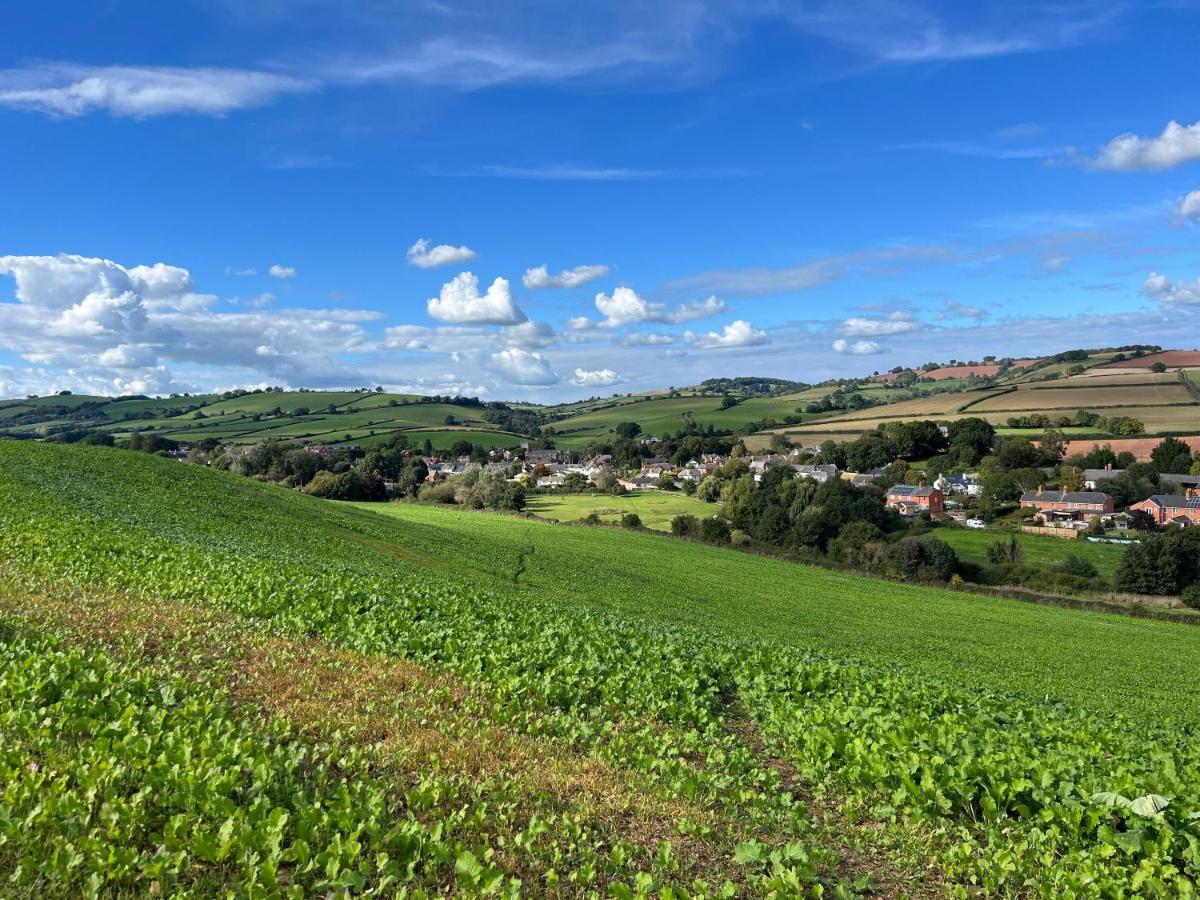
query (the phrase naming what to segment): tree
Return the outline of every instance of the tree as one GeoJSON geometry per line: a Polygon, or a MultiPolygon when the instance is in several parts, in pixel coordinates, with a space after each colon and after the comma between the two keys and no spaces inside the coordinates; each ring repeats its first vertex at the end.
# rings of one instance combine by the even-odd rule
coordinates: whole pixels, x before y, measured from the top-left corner
{"type": "Polygon", "coordinates": [[[897,458],[898,454],[896,446],[887,435],[877,431],[864,434],[854,441],[846,445],[845,450],[846,467],[856,472],[868,472],[876,468],[885,466],[897,458]]]}
{"type": "Polygon", "coordinates": [[[1140,594],[1175,595],[1200,581],[1200,529],[1173,529],[1165,533],[1144,535],[1139,543],[1128,546],[1115,576],[1114,583],[1117,590],[1140,594]]]}
{"type": "Polygon", "coordinates": [[[723,545],[728,544],[731,538],[731,529],[729,523],[721,517],[714,516],[702,519],[700,523],[700,531],[701,539],[708,543],[723,545]]]}
{"type": "Polygon", "coordinates": [[[1150,370],[1155,373],[1163,373],[1167,371],[1167,367],[1162,361],[1157,361],[1151,365],[1150,370]]]}
{"type": "Polygon", "coordinates": [[[615,431],[618,437],[629,440],[640,435],[642,430],[640,424],[633,422],[621,422],[616,426],[615,431]]]}
{"type": "Polygon", "coordinates": [[[93,431],[88,434],[82,439],[81,443],[85,445],[113,447],[115,442],[113,437],[109,432],[93,431]]]}
{"type": "Polygon", "coordinates": [[[700,536],[700,528],[699,521],[695,516],[688,514],[682,514],[674,517],[671,522],[671,532],[676,536],[693,538],[700,536]]]}
{"type": "Polygon", "coordinates": [[[628,512],[622,515],[621,522],[622,527],[635,529],[640,528],[642,524],[639,516],[636,513],[628,512]]]}
{"type": "Polygon", "coordinates": [[[1151,451],[1150,462],[1154,469],[1159,473],[1175,473],[1180,474],[1189,472],[1193,462],[1190,446],[1176,437],[1167,437],[1151,451]]]}
{"type": "Polygon", "coordinates": [[[977,417],[969,417],[951,422],[948,426],[948,452],[956,457],[959,463],[964,466],[974,466],[991,451],[996,435],[995,428],[985,420],[977,417]]]}
{"type": "Polygon", "coordinates": [[[771,435],[769,446],[770,452],[779,453],[786,453],[792,449],[792,443],[784,434],[776,432],[771,435]]]}
{"type": "Polygon", "coordinates": [[[1071,469],[1061,476],[1060,486],[1063,491],[1080,491],[1084,490],[1085,484],[1082,473],[1076,468],[1072,467],[1071,469]]]}

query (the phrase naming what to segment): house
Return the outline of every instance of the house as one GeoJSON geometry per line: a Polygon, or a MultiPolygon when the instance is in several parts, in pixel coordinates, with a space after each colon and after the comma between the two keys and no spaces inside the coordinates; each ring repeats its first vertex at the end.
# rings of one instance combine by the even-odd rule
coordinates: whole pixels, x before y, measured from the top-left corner
{"type": "Polygon", "coordinates": [[[754,456],[750,457],[749,468],[756,482],[761,481],[763,475],[767,472],[777,467],[786,463],[786,457],[778,454],[770,454],[762,456],[754,456]]]}
{"type": "Polygon", "coordinates": [[[564,464],[570,462],[570,452],[565,450],[543,449],[541,450],[528,450],[525,455],[525,460],[527,464],[534,465],[541,464],[545,465],[554,464],[564,464]]]}
{"type": "Polygon", "coordinates": [[[536,480],[536,486],[539,488],[561,488],[565,485],[566,477],[564,474],[553,474],[551,475],[542,477],[536,480]]]}
{"type": "Polygon", "coordinates": [[[973,473],[960,473],[941,475],[934,481],[934,485],[948,495],[952,494],[970,497],[976,497],[982,495],[982,485],[978,476],[973,473]]]}
{"type": "Polygon", "coordinates": [[[904,485],[896,485],[888,489],[886,497],[886,506],[896,510],[903,516],[913,516],[926,511],[933,517],[941,517],[945,508],[945,502],[943,492],[935,487],[904,485]]]}
{"type": "Polygon", "coordinates": [[[1037,510],[1043,521],[1050,522],[1086,522],[1098,516],[1115,512],[1112,497],[1104,493],[1084,491],[1046,491],[1042,486],[1035,491],[1026,491],[1019,500],[1022,507],[1037,510]]]}
{"type": "Polygon", "coordinates": [[[1090,491],[1096,491],[1100,482],[1114,479],[1125,471],[1122,469],[1114,469],[1110,463],[1106,465],[1103,469],[1083,469],[1083,479],[1085,488],[1090,491]]]}
{"type": "Polygon", "coordinates": [[[670,462],[667,458],[655,456],[641,459],[641,468],[642,472],[647,472],[652,469],[657,469],[660,473],[670,468],[670,462]]]}
{"type": "Polygon", "coordinates": [[[839,477],[839,471],[836,465],[830,464],[817,465],[801,464],[793,464],[792,467],[800,477],[809,478],[817,482],[822,484],[831,479],[839,477]]]}
{"type": "Polygon", "coordinates": [[[861,473],[843,472],[840,476],[842,480],[848,481],[855,487],[862,487],[872,485],[875,481],[875,477],[868,473],[861,473]]]}
{"type": "Polygon", "coordinates": [[[700,482],[705,477],[705,473],[700,467],[689,466],[680,470],[675,476],[677,481],[696,483],[700,482]]]}
{"type": "Polygon", "coordinates": [[[628,491],[656,489],[658,484],[658,479],[643,475],[639,475],[631,478],[619,479],[619,483],[628,491]]]}
{"type": "Polygon", "coordinates": [[[1189,490],[1200,489],[1200,475],[1165,473],[1159,474],[1159,485],[1165,489],[1172,485],[1178,491],[1185,492],[1189,490]]]}
{"type": "Polygon", "coordinates": [[[1148,513],[1160,527],[1168,524],[1181,525],[1200,525],[1200,490],[1190,488],[1185,495],[1153,495],[1146,500],[1132,505],[1129,510],[1139,510],[1148,513]]]}

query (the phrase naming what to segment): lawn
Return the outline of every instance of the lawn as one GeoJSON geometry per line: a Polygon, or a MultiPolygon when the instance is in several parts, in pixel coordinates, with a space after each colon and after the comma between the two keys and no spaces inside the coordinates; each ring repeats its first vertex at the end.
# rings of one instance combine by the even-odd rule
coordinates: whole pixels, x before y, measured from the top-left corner
{"type": "Polygon", "coordinates": [[[1008,540],[1011,534],[1015,534],[1024,554],[1024,563],[1040,568],[1050,568],[1067,556],[1076,556],[1090,561],[1102,577],[1110,580],[1121,561],[1127,545],[1094,543],[1085,539],[1069,540],[997,529],[976,530],[946,525],[935,530],[935,536],[953,547],[962,560],[978,564],[987,564],[987,548],[999,540],[1008,540]]]}
{"type": "Polygon", "coordinates": [[[669,532],[671,519],[680,514],[690,514],[699,517],[712,515],[719,511],[719,506],[690,498],[680,493],[667,491],[630,492],[622,496],[586,494],[546,494],[530,496],[527,509],[541,517],[566,521],[580,520],[595,511],[605,523],[617,523],[625,512],[637,513],[645,527],[669,532]]]}

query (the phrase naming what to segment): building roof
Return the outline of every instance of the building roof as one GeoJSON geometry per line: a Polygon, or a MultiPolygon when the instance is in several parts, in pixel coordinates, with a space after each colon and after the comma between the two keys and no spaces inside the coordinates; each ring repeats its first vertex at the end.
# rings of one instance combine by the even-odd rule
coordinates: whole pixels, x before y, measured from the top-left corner
{"type": "Polygon", "coordinates": [[[1101,492],[1075,491],[1038,491],[1026,491],[1021,498],[1021,502],[1034,501],[1039,501],[1059,503],[1089,504],[1102,504],[1109,500],[1109,495],[1101,492]]]}
{"type": "Polygon", "coordinates": [[[1120,475],[1125,470],[1121,469],[1105,469],[1084,469],[1082,475],[1083,479],[1087,481],[1108,480],[1113,479],[1120,475]]]}
{"type": "Polygon", "coordinates": [[[1183,495],[1152,495],[1145,501],[1164,508],[1176,509],[1174,508],[1200,510],[1200,498],[1189,498],[1183,495]]]}
{"type": "Polygon", "coordinates": [[[930,497],[935,489],[925,486],[895,485],[887,490],[888,496],[930,497]]]}

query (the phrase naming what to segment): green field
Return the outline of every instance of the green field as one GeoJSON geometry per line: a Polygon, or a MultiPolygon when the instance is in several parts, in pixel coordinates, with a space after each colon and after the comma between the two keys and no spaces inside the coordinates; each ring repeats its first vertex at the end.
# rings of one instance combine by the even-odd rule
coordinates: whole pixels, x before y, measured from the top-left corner
{"type": "Polygon", "coordinates": [[[0,862],[17,894],[251,893],[249,885],[291,885],[295,894],[377,892],[642,895],[665,889],[746,895],[850,894],[876,883],[883,894],[1125,895],[1132,883],[1164,897],[1189,894],[1196,879],[1191,811],[1200,808],[1200,690],[1193,676],[1200,659],[1195,627],[1053,608],[869,579],[635,531],[549,525],[525,518],[399,503],[365,506],[328,503],[247,478],[117,450],[0,441],[0,684],[6,687],[0,862]],[[275,771],[265,748],[282,746],[277,734],[303,735],[310,764],[275,771]],[[58,640],[79,648],[81,673],[50,677],[43,664],[58,640]],[[1167,798],[1161,816],[1105,798],[1103,792],[1167,798]],[[160,753],[153,734],[175,735],[160,753]],[[148,806],[144,788],[165,781],[148,806]]]}
{"type": "Polygon", "coordinates": [[[528,511],[544,518],[566,521],[580,520],[595,512],[608,524],[618,523],[623,513],[636,513],[645,527],[669,532],[671,520],[677,515],[690,514],[699,517],[714,515],[719,511],[719,505],[696,500],[679,493],[666,491],[633,492],[620,496],[584,494],[544,494],[529,496],[527,507],[528,511]]]}
{"type": "Polygon", "coordinates": [[[1051,568],[1069,554],[1092,562],[1102,578],[1111,579],[1117,568],[1125,551],[1125,545],[1090,542],[1085,539],[1069,540],[997,529],[979,530],[947,526],[936,530],[936,537],[951,545],[962,560],[977,564],[987,564],[987,548],[999,540],[1007,540],[1014,532],[1023,551],[1025,563],[1038,568],[1051,568]]]}

